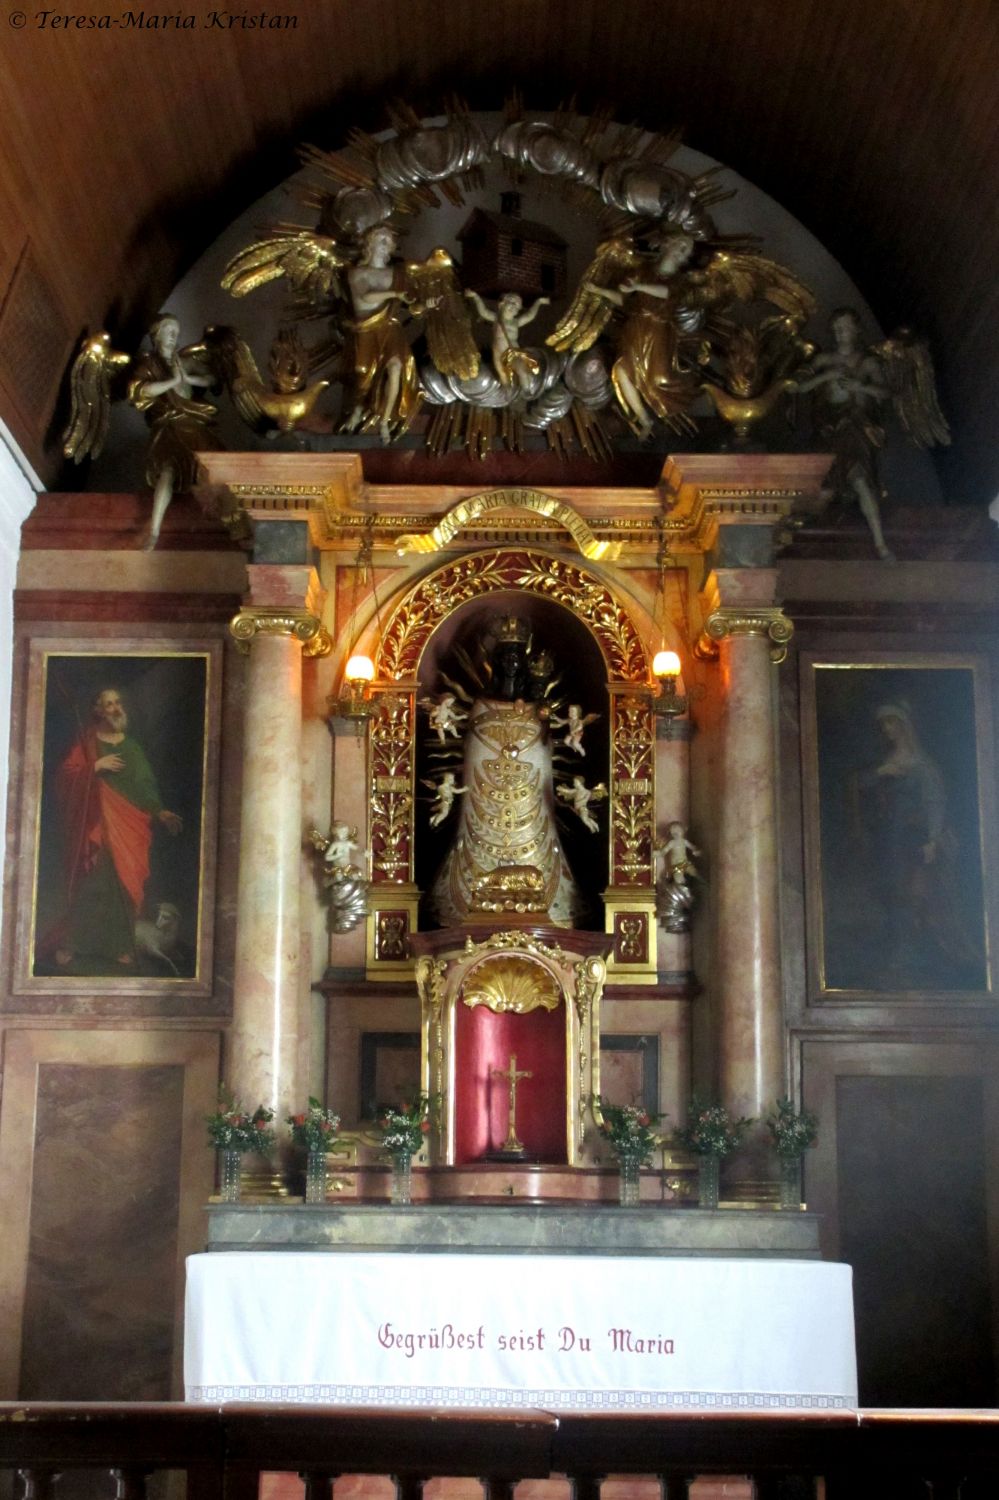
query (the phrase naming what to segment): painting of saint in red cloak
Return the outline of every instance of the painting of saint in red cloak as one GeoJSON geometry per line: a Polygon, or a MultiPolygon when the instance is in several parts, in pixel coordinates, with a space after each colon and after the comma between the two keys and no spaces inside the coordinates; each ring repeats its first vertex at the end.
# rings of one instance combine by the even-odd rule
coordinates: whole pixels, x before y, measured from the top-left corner
{"type": "Polygon", "coordinates": [[[196,976],[207,662],[203,656],[98,658],[53,655],[46,662],[45,759],[39,833],[39,858],[33,968],[35,975],[114,976],[179,979],[196,976]]]}

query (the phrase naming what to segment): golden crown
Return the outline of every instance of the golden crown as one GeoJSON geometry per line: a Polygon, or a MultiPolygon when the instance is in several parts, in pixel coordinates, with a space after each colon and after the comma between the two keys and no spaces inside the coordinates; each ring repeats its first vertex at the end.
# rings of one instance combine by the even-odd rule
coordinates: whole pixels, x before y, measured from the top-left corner
{"type": "Polygon", "coordinates": [[[531,634],[529,624],[515,616],[511,615],[501,618],[497,633],[497,640],[502,643],[508,643],[512,642],[525,644],[529,642],[531,634]]]}

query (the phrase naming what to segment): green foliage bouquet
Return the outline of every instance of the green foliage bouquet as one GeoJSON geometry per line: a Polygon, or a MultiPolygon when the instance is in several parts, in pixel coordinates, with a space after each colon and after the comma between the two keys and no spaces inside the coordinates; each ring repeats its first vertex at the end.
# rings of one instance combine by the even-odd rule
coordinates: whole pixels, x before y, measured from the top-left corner
{"type": "Polygon", "coordinates": [[[286,1118],[294,1144],[310,1152],[325,1152],[329,1150],[336,1137],[341,1117],[329,1109],[324,1108],[318,1099],[309,1096],[307,1111],[291,1115],[286,1118]]]}
{"type": "Polygon", "coordinates": [[[749,1118],[733,1119],[725,1107],[718,1104],[708,1104],[692,1094],[686,1124],[675,1132],[677,1143],[694,1153],[703,1156],[712,1155],[723,1157],[732,1153],[738,1146],[753,1121],[749,1118]]]}
{"type": "Polygon", "coordinates": [[[776,1153],[780,1158],[791,1159],[798,1158],[817,1141],[818,1117],[806,1109],[797,1114],[789,1097],[777,1100],[775,1112],[766,1119],[766,1126],[776,1153]]]}
{"type": "Polygon", "coordinates": [[[270,1124],[274,1117],[274,1112],[260,1104],[251,1114],[224,1089],[220,1089],[217,1111],[206,1119],[210,1144],[217,1149],[241,1152],[266,1153],[275,1143],[275,1133],[270,1124]]]}
{"type": "Polygon", "coordinates": [[[598,1096],[597,1101],[602,1119],[600,1128],[618,1159],[632,1159],[644,1164],[648,1162],[657,1143],[654,1123],[660,1116],[651,1116],[641,1107],[630,1105],[619,1106],[605,1103],[598,1096]]]}
{"type": "Polygon", "coordinates": [[[433,1101],[429,1095],[420,1092],[412,1102],[406,1101],[399,1105],[379,1105],[377,1111],[377,1121],[381,1134],[381,1146],[393,1156],[414,1156],[419,1152],[430,1129],[430,1113],[433,1101]]]}

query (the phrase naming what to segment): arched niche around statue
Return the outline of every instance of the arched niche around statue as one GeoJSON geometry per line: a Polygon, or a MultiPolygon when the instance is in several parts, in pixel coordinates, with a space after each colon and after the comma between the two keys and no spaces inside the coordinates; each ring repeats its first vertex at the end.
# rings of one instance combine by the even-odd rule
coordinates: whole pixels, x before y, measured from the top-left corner
{"type": "MultiPolygon", "coordinates": [[[[588,783],[609,784],[609,704],[607,670],[597,642],[585,624],[561,602],[512,590],[497,590],[462,605],[440,625],[429,640],[419,663],[419,703],[429,703],[434,695],[454,686],[474,701],[489,695],[491,688],[481,669],[482,644],[502,619],[516,619],[530,638],[534,658],[547,651],[554,662],[551,702],[577,705],[591,720],[586,727],[582,753],[564,745],[566,727],[553,709],[556,722],[543,729],[554,785],[569,786],[573,775],[583,775],[588,783]]],[[[426,713],[417,713],[416,749],[415,879],[424,894],[420,929],[443,924],[434,907],[434,890],[458,834],[466,804],[457,802],[451,814],[435,826],[430,814],[431,796],[428,786],[447,763],[463,783],[468,784],[467,736],[442,742],[428,723],[426,713]]],[[[606,802],[597,809],[598,833],[586,827],[564,802],[555,798],[553,808],[558,838],[580,902],[572,925],[591,930],[603,930],[602,896],[608,882],[608,808],[606,802]]]]}
{"type": "Polygon", "coordinates": [[[417,960],[416,976],[421,1002],[423,1087],[438,1103],[433,1154],[438,1164],[458,1166],[474,1162],[511,1160],[578,1166],[597,1160],[599,1140],[592,1104],[599,1091],[599,1010],[606,969],[595,934],[566,933],[564,942],[551,942],[521,930],[495,932],[477,944],[470,938],[460,945],[443,933],[437,950],[417,960]],[[518,1073],[515,1122],[510,1119],[510,1066],[518,1073]],[[504,1153],[514,1124],[521,1152],[504,1153]]]}

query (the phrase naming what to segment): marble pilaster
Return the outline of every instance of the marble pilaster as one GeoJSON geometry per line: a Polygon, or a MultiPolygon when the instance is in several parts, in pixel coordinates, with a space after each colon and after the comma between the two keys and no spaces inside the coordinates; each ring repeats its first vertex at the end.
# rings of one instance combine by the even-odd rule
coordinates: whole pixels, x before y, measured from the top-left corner
{"type": "Polygon", "coordinates": [[[298,1094],[301,943],[302,781],[302,653],[319,655],[329,651],[329,639],[319,621],[314,572],[303,565],[251,565],[251,597],[230,625],[233,635],[249,655],[246,690],[240,857],[232,1030],[226,1082],[249,1108],[263,1102],[280,1118],[295,1104],[298,1094]]]}
{"type": "MultiPolygon", "coordinates": [[[[783,659],[792,627],[774,603],[774,573],[771,568],[716,569],[710,584],[713,605],[705,621],[706,645],[717,652],[723,706],[718,761],[720,800],[714,878],[717,910],[716,971],[719,1082],[722,1101],[738,1116],[762,1117],[784,1091],[784,1064],[779,920],[775,728],[776,663],[783,659]]],[[[758,1179],[769,1174],[766,1163],[745,1152],[738,1173],[758,1179]]]]}

